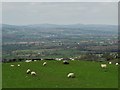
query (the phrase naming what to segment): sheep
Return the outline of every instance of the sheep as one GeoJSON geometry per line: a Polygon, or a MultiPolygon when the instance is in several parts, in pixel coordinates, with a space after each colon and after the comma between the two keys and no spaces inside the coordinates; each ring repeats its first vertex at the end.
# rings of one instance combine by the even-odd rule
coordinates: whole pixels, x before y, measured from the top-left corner
{"type": "Polygon", "coordinates": [[[31,74],[32,75],[36,75],[36,72],[32,71],[31,74]]]}
{"type": "Polygon", "coordinates": [[[66,76],[69,78],[75,78],[75,74],[74,73],[70,73],[66,76]]]}
{"type": "Polygon", "coordinates": [[[31,70],[29,69],[27,69],[26,73],[29,74],[31,73],[31,70]]]}
{"type": "Polygon", "coordinates": [[[65,61],[64,59],[63,64],[69,64],[69,63],[66,59],[65,61]]]}
{"type": "Polygon", "coordinates": [[[14,67],[14,65],[9,65],[12,67],[14,67]]]}
{"type": "Polygon", "coordinates": [[[74,61],[73,57],[72,59],[71,57],[70,60],[74,61]]]}
{"type": "Polygon", "coordinates": [[[44,60],[42,57],[41,60],[44,60]]]}
{"type": "Polygon", "coordinates": [[[45,62],[44,61],[43,66],[46,66],[47,62],[45,62]]]}
{"type": "Polygon", "coordinates": [[[16,65],[19,67],[20,65],[21,64],[16,65]]]}
{"type": "Polygon", "coordinates": [[[31,60],[27,60],[24,62],[28,62],[26,63],[33,61],[31,60]]]}
{"type": "Polygon", "coordinates": [[[118,63],[115,63],[115,65],[118,65],[118,63]]]}
{"type": "Polygon", "coordinates": [[[112,62],[109,62],[109,64],[112,64],[112,62]]]}
{"type": "Polygon", "coordinates": [[[64,58],[57,58],[54,60],[59,61],[60,61],[64,58]]]}
{"type": "Polygon", "coordinates": [[[101,68],[107,68],[107,65],[105,64],[101,64],[101,68]]]}

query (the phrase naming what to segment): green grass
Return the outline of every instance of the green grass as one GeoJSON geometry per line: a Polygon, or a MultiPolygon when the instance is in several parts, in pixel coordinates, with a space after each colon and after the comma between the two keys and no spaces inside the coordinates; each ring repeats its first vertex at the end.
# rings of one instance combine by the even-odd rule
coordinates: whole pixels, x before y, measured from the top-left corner
{"type": "Polygon", "coordinates": [[[2,63],[0,61],[0,89],[2,89],[2,63]]]}
{"type": "Polygon", "coordinates": [[[106,71],[105,70],[100,68],[100,64],[102,64],[98,62],[82,61],[70,61],[70,63],[71,64],[67,65],[62,64],[62,61],[47,61],[47,65],[45,67],[41,64],[45,61],[38,61],[36,62],[32,62],[28,63],[24,62],[7,63],[3,63],[3,67],[2,80],[3,78],[2,84],[3,88],[117,88],[118,86],[118,66],[113,65],[108,65],[108,67],[106,71]],[[35,76],[33,76],[26,74],[26,70],[29,68],[37,73],[37,75],[35,76]],[[76,76],[76,78],[67,78],[67,74],[70,72],[74,72],[76,76]],[[11,63],[15,65],[15,67],[10,67],[11,63]],[[17,67],[17,65],[18,63],[22,65],[19,67],[17,67]]]}

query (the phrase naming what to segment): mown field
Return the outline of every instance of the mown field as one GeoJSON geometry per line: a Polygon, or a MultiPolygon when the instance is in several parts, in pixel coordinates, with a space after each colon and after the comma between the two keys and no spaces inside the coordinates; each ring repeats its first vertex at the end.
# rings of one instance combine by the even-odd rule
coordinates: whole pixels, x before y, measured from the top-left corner
{"type": "Polygon", "coordinates": [[[2,65],[2,84],[3,88],[117,88],[118,86],[118,66],[111,64],[112,65],[107,64],[107,69],[105,70],[100,67],[101,62],[80,61],[70,61],[70,63],[71,64],[67,65],[62,64],[62,61],[47,61],[47,65],[45,66],[44,66],[41,64],[45,61],[35,61],[37,62],[32,62],[28,63],[24,62],[4,63],[2,65]],[[26,74],[26,70],[29,68],[37,73],[37,75],[35,76],[33,76],[26,74]],[[70,72],[74,72],[76,76],[75,78],[67,78],[67,74],[70,72]],[[11,63],[12,64],[16,65],[13,67],[10,67],[11,63]],[[18,64],[22,65],[19,68],[17,65],[18,64]]]}

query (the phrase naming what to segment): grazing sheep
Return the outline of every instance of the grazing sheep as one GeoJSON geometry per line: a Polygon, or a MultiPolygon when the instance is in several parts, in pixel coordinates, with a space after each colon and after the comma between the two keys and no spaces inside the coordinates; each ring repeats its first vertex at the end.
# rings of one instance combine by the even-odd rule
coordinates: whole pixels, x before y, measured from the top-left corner
{"type": "Polygon", "coordinates": [[[36,75],[36,72],[32,71],[31,74],[32,75],[36,75]]]}
{"type": "Polygon", "coordinates": [[[107,68],[107,65],[105,64],[101,64],[101,68],[107,68]]]}
{"type": "Polygon", "coordinates": [[[66,59],[65,61],[64,59],[63,64],[69,64],[69,63],[66,59]]]}
{"type": "Polygon", "coordinates": [[[70,60],[74,61],[73,57],[72,59],[71,57],[70,60]]]}
{"type": "Polygon", "coordinates": [[[66,76],[69,78],[75,78],[75,74],[74,73],[70,73],[66,76]]]}
{"type": "Polygon", "coordinates": [[[54,60],[59,61],[60,61],[64,58],[57,58],[54,60]]]}
{"type": "Polygon", "coordinates": [[[114,64],[117,65],[118,65],[118,63],[114,64]]]}
{"type": "Polygon", "coordinates": [[[70,59],[73,61],[74,61],[74,59],[70,59]]]}
{"type": "Polygon", "coordinates": [[[27,60],[24,62],[28,62],[26,63],[33,61],[31,60],[27,60]]]}
{"type": "Polygon", "coordinates": [[[112,62],[109,62],[109,64],[112,64],[112,62]]]}
{"type": "Polygon", "coordinates": [[[43,59],[41,58],[41,60],[45,60],[43,59]]]}
{"type": "Polygon", "coordinates": [[[45,62],[44,61],[43,66],[46,66],[47,62],[45,62]]]}
{"type": "Polygon", "coordinates": [[[31,73],[31,70],[29,69],[27,69],[26,73],[29,74],[31,73]]]}
{"type": "Polygon", "coordinates": [[[20,65],[21,64],[16,65],[19,67],[20,65]]]}
{"type": "Polygon", "coordinates": [[[14,65],[9,65],[12,67],[14,67],[14,65]]]}

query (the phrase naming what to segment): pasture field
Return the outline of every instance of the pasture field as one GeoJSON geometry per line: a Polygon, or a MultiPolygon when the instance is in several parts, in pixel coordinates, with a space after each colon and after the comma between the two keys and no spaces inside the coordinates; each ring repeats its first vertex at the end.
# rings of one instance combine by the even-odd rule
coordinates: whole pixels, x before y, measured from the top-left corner
{"type": "Polygon", "coordinates": [[[107,68],[106,70],[101,68],[100,65],[103,62],[99,62],[81,61],[70,61],[70,63],[71,64],[67,65],[62,64],[62,61],[47,61],[47,65],[45,66],[44,66],[41,64],[45,61],[43,60],[44,61],[29,62],[31,63],[22,62],[4,63],[2,65],[2,84],[3,88],[117,88],[118,86],[118,66],[111,64],[112,65],[107,64],[107,68]],[[29,68],[37,73],[37,75],[35,76],[31,76],[30,74],[26,74],[26,70],[29,68]],[[75,78],[67,78],[67,74],[70,72],[74,72],[76,76],[75,78]],[[14,67],[9,66],[12,64],[16,65],[14,67]],[[19,68],[17,65],[18,64],[22,65],[19,68]]]}

